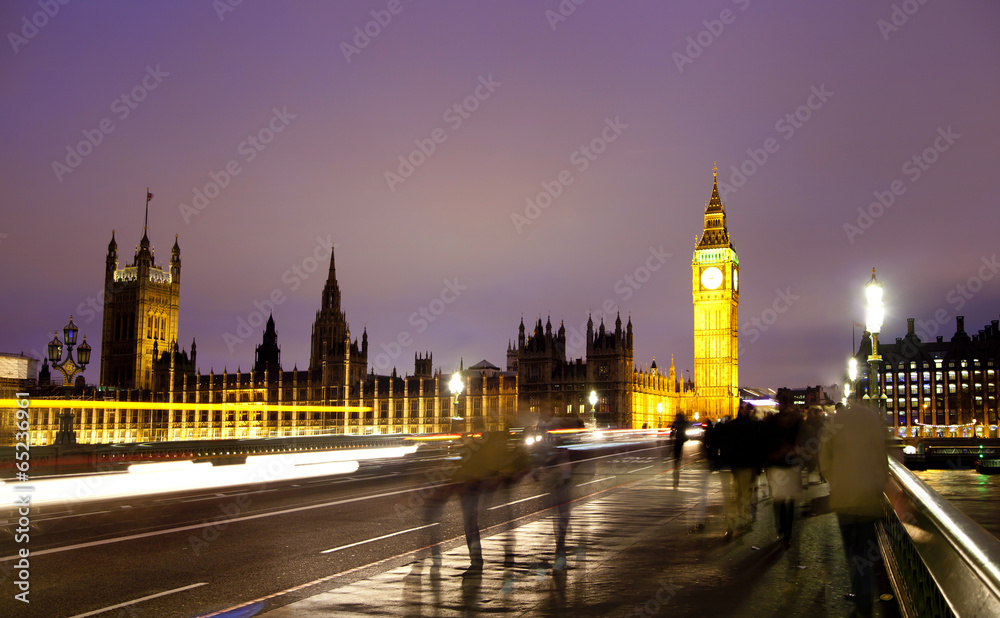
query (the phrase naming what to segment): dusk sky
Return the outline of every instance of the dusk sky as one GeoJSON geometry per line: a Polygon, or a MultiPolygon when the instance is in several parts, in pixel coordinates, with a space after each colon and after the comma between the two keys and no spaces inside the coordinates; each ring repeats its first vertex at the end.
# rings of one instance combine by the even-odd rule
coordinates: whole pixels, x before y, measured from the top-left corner
{"type": "Polygon", "coordinates": [[[38,0],[4,2],[0,9],[3,104],[0,179],[4,191],[0,235],[0,351],[37,355],[71,314],[95,350],[86,381],[98,382],[104,261],[113,228],[123,266],[142,236],[146,186],[151,190],[148,231],[158,263],[167,267],[175,233],[181,249],[180,345],[197,340],[200,371],[250,369],[263,329],[255,312],[271,297],[284,369],[308,367],[310,333],[329,264],[326,242],[335,242],[337,274],[352,335],[369,332],[369,361],[380,372],[412,373],[414,352],[430,352],[445,372],[486,359],[501,367],[520,320],[566,321],[572,358],[585,354],[579,339],[589,312],[613,326],[617,310],[635,326],[635,364],[693,367],[691,261],[716,163],[729,231],[740,259],[740,384],[765,387],[829,384],[842,380],[854,321],[863,321],[863,287],[875,266],[886,291],[885,340],[904,335],[908,316],[949,339],[961,314],[971,334],[1000,316],[996,183],[1000,151],[1000,5],[993,0],[836,2],[539,0],[470,2],[189,2],[71,2],[49,17],[38,0]]]}

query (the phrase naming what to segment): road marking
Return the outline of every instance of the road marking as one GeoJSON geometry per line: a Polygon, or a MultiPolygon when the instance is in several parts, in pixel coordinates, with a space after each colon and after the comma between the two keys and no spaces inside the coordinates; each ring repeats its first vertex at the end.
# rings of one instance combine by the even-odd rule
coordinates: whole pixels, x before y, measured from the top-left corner
{"type": "Polygon", "coordinates": [[[195,588],[202,586],[207,585],[207,582],[203,582],[151,595],[112,606],[73,616],[72,618],[82,618],[95,615],[136,604],[142,602],[156,598],[195,588]]]}
{"type": "MultiPolygon", "coordinates": [[[[365,495],[322,503],[290,508],[277,511],[235,517],[226,519],[227,525],[232,523],[257,519],[352,503],[366,500],[410,493],[445,486],[438,484],[370,495],[365,495]]],[[[111,538],[42,550],[32,550],[31,554],[35,556],[50,554],[139,539],[200,529],[219,525],[214,518],[206,522],[161,530],[134,534],[121,537],[111,538]]],[[[0,562],[12,561],[18,559],[18,555],[0,557],[0,562]]]]}
{"type": "MultiPolygon", "coordinates": [[[[230,612],[252,606],[259,603],[312,587],[376,566],[389,563],[403,556],[417,555],[421,551],[428,548],[422,548],[405,552],[367,564],[358,566],[339,573],[335,573],[246,602],[200,617],[211,618],[218,616],[226,615],[230,612]]],[[[640,480],[626,481],[620,485],[598,490],[593,493],[573,499],[571,503],[582,502],[586,498],[592,498],[619,489],[625,489],[646,484],[657,479],[657,477],[670,471],[666,470],[654,476],[640,480]]],[[[534,517],[539,513],[532,513],[503,522],[482,530],[481,534],[485,537],[502,531],[503,527],[511,523],[534,517]]],[[[436,544],[439,545],[462,538],[457,536],[436,544]]],[[[552,510],[558,507],[551,506],[540,512],[552,510]]],[[[713,494],[718,493],[718,489],[712,490],[713,494]]],[[[613,456],[609,455],[600,458],[613,456]]]]}
{"type": "Polygon", "coordinates": [[[493,510],[501,508],[522,502],[532,500],[549,495],[549,493],[544,493],[534,496],[518,500],[504,504],[490,507],[486,510],[493,510]]]}
{"type": "Polygon", "coordinates": [[[58,516],[39,518],[41,519],[33,519],[32,522],[37,522],[52,521],[60,519],[85,516],[108,513],[116,512],[112,510],[103,510],[105,511],[85,512],[58,516]]]}
{"type": "Polygon", "coordinates": [[[358,542],[331,549],[321,551],[320,553],[326,554],[376,541],[404,534],[438,525],[441,525],[438,523],[434,523],[405,530],[358,542]]]}
{"type": "Polygon", "coordinates": [[[654,467],[655,466],[651,465],[645,467],[630,471],[630,473],[632,473],[640,471],[654,467]]]}
{"type": "MultiPolygon", "coordinates": [[[[227,524],[286,514],[362,501],[375,498],[382,498],[446,486],[448,484],[435,484],[421,487],[417,487],[372,495],[361,496],[328,502],[291,508],[272,512],[241,516],[227,519],[227,524]]],[[[75,550],[150,537],[176,533],[216,526],[217,522],[212,520],[206,522],[161,530],[105,539],[61,547],[42,550],[32,551],[32,555],[37,556],[75,550]]],[[[0,557],[0,563],[20,559],[18,555],[0,557]]],[[[270,488],[252,492],[245,492],[256,494],[279,490],[270,488]]],[[[616,456],[611,454],[587,459],[592,460],[603,459],[616,456]]],[[[601,493],[616,488],[613,487],[596,492],[601,493]]],[[[654,450],[651,448],[634,451],[654,450]]]]}
{"type": "Polygon", "coordinates": [[[591,484],[616,478],[616,476],[612,476],[610,477],[606,477],[601,479],[597,479],[583,483],[578,484],[577,486],[580,487],[591,484]]]}

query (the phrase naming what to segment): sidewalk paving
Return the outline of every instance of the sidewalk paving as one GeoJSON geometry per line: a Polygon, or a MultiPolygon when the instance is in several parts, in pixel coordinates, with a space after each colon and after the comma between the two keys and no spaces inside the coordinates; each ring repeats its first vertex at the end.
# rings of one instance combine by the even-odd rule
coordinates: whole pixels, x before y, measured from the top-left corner
{"type": "MultiPolygon", "coordinates": [[[[760,500],[757,522],[750,532],[731,541],[725,541],[718,473],[709,477],[708,522],[704,531],[692,533],[700,463],[684,467],[680,489],[674,489],[671,472],[633,473],[634,482],[573,505],[568,538],[568,570],[553,573],[554,529],[552,515],[488,537],[484,533],[483,552],[486,562],[482,577],[460,577],[469,562],[464,542],[454,539],[442,553],[440,564],[414,556],[409,563],[283,606],[265,614],[271,618],[325,616],[468,616],[481,614],[523,616],[848,616],[851,610],[847,567],[834,514],[799,517],[812,500],[826,494],[826,485],[809,486],[804,507],[798,509],[791,547],[785,551],[777,542],[770,500],[760,500]],[[516,537],[516,565],[503,568],[505,533],[516,537]]],[[[876,615],[896,616],[894,602],[877,602],[876,615]]]]}

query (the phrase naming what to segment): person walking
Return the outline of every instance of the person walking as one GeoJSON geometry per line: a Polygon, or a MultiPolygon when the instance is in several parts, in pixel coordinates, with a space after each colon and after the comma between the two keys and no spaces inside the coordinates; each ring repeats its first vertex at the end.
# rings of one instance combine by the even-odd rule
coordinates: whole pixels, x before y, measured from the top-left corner
{"type": "Polygon", "coordinates": [[[680,471],[680,465],[684,444],[687,439],[687,435],[688,423],[683,412],[677,412],[674,420],[671,426],[671,434],[673,441],[673,461],[674,465],[673,484],[675,489],[679,487],[680,471]]]}
{"type": "Polygon", "coordinates": [[[786,548],[790,546],[794,518],[795,502],[802,494],[802,481],[801,477],[802,461],[797,448],[797,439],[802,420],[802,413],[793,405],[784,405],[778,413],[769,418],[765,432],[767,444],[767,475],[769,487],[772,498],[777,530],[778,541],[786,548]]]}
{"type": "Polygon", "coordinates": [[[831,510],[836,513],[850,574],[852,594],[857,616],[872,616],[875,593],[875,582],[872,555],[878,556],[874,560],[881,560],[876,534],[876,524],[882,513],[883,493],[889,479],[886,443],[888,434],[878,411],[863,405],[844,406],[839,404],[831,422],[825,426],[819,461],[820,469],[829,484],[831,510]]]}
{"type": "Polygon", "coordinates": [[[704,530],[706,522],[708,484],[711,474],[717,470],[719,461],[718,446],[715,437],[714,424],[709,420],[705,420],[705,427],[701,442],[700,456],[701,461],[697,464],[695,484],[698,490],[695,506],[689,513],[691,518],[689,532],[694,533],[704,530]]]}
{"type": "Polygon", "coordinates": [[[728,489],[727,503],[730,507],[727,511],[727,538],[749,531],[753,518],[751,510],[752,502],[753,483],[760,465],[761,439],[759,426],[752,416],[752,408],[745,404],[741,404],[736,418],[726,423],[720,444],[722,460],[730,468],[731,478],[728,489]]]}

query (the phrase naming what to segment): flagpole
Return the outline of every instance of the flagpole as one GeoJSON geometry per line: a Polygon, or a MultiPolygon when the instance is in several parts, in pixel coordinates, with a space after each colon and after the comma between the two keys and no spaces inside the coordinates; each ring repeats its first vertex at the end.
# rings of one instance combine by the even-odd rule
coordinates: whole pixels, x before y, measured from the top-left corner
{"type": "Polygon", "coordinates": [[[149,187],[147,187],[147,191],[145,207],[144,230],[144,235],[147,231],[148,219],[148,204],[150,196],[149,187]]]}

